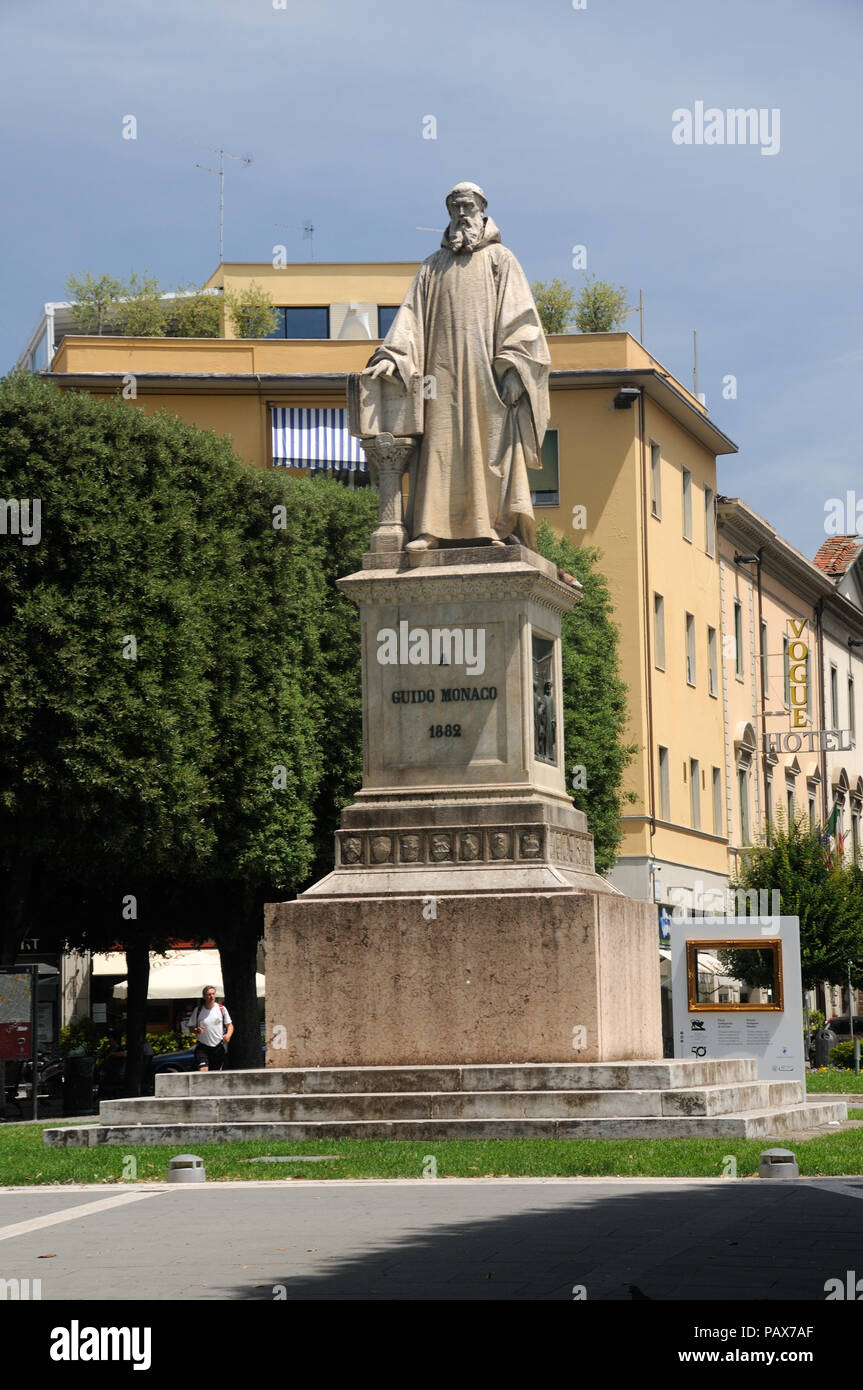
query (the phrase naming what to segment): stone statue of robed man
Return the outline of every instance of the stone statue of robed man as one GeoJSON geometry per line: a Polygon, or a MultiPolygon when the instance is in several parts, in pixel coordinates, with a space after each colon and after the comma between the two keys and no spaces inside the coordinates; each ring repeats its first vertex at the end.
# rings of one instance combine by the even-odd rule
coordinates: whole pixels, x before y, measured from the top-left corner
{"type": "Polygon", "coordinates": [[[364,376],[394,375],[408,392],[419,377],[423,379],[423,434],[409,476],[408,526],[411,551],[426,550],[447,542],[485,539],[496,545],[518,541],[535,550],[535,526],[527,470],[541,468],[540,451],[548,420],[548,378],[550,359],[541,323],[526,277],[514,255],[502,245],[494,220],[486,216],[487,198],[475,183],[459,183],[445,199],[450,221],[439,249],[422,264],[385,339],[369,361],[364,376]]]}

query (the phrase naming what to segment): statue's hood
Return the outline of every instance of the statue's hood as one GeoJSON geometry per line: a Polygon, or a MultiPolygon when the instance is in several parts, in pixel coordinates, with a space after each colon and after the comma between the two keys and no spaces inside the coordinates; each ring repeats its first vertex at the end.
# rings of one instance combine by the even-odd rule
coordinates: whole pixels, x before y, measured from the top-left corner
{"type": "MultiPolygon", "coordinates": [[[[487,216],[483,220],[484,226],[482,235],[477,243],[469,249],[473,252],[495,243],[500,243],[501,237],[499,230],[493,219],[487,216]]],[[[447,237],[446,230],[441,243],[441,249],[451,250],[447,237]]]]}

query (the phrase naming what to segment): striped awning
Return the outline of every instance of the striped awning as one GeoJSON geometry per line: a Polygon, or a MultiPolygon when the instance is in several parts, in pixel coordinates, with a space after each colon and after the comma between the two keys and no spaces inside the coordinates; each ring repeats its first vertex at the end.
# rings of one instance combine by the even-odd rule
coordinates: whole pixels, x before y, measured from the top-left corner
{"type": "Polygon", "coordinates": [[[304,408],[272,407],[272,460],[274,466],[289,466],[314,470],[334,470],[368,472],[368,466],[359,440],[350,434],[347,427],[347,410],[334,408],[304,408]]]}

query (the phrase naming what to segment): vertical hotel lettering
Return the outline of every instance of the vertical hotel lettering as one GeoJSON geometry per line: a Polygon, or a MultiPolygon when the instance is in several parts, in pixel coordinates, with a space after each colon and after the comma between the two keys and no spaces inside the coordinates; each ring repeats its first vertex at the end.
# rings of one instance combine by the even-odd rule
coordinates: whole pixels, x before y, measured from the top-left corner
{"type": "Polygon", "coordinates": [[[808,722],[807,712],[808,702],[808,645],[801,639],[806,626],[806,620],[788,620],[794,637],[788,648],[790,697],[792,720],[792,728],[805,727],[808,722]]]}

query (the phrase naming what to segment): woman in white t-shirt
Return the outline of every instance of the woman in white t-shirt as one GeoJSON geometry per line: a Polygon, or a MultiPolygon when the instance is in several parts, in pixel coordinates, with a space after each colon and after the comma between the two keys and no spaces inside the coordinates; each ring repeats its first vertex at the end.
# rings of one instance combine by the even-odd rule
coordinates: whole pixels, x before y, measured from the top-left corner
{"type": "Polygon", "coordinates": [[[197,1071],[223,1070],[227,1047],[234,1030],[230,1016],[226,1008],[216,1002],[216,988],[208,984],[202,991],[202,1002],[193,1012],[190,1023],[190,1030],[198,1039],[195,1049],[194,1066],[197,1071]]]}

